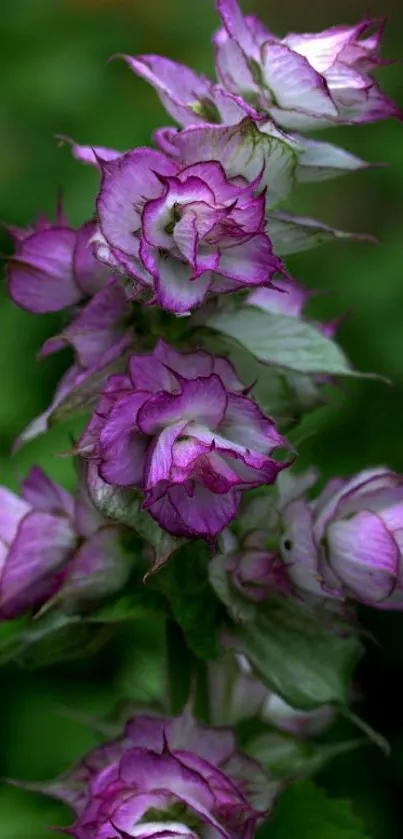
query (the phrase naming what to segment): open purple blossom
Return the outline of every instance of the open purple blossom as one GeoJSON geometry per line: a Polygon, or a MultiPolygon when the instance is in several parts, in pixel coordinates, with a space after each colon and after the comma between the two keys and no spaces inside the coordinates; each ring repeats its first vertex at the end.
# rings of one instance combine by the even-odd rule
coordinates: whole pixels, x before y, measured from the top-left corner
{"type": "Polygon", "coordinates": [[[21,497],[4,487],[0,488],[0,619],[14,619],[29,609],[37,610],[55,598],[68,610],[87,605],[119,589],[128,577],[129,564],[120,544],[120,530],[102,519],[93,507],[82,484],[76,501],[62,488],[49,479],[41,469],[34,467],[22,484],[21,497]]]}
{"type": "Polygon", "coordinates": [[[241,97],[259,112],[270,116],[280,125],[288,129],[311,130],[337,124],[371,122],[394,116],[401,117],[399,109],[378,87],[372,74],[382,63],[380,52],[383,22],[365,20],[353,26],[337,26],[319,33],[289,34],[282,40],[266,29],[260,21],[251,16],[244,17],[237,0],[216,0],[223,27],[215,35],[217,73],[222,86],[234,95],[241,97]]]}
{"type": "Polygon", "coordinates": [[[260,171],[252,185],[242,178],[228,178],[222,164],[212,160],[183,167],[159,151],[143,148],[126,153],[113,161],[100,161],[102,180],[98,203],[99,236],[95,240],[96,253],[99,259],[132,278],[135,291],[141,289],[148,294],[149,302],[176,314],[186,314],[203,302],[208,294],[226,293],[247,287],[269,285],[275,273],[284,270],[281,261],[273,254],[270,240],[265,230],[265,202],[264,191],[256,195],[262,175],[260,171]]]}
{"type": "Polygon", "coordinates": [[[339,599],[352,598],[381,609],[403,609],[401,558],[403,539],[403,482],[400,476],[384,468],[362,471],[349,480],[334,479],[329,482],[315,501],[310,502],[301,498],[291,500],[281,511],[283,534],[281,551],[290,579],[297,588],[312,595],[339,599]]]}
{"type": "Polygon", "coordinates": [[[186,713],[175,719],[141,715],[130,718],[121,737],[101,745],[85,756],[82,762],[53,783],[27,786],[60,799],[73,808],[77,818],[67,833],[77,839],[127,839],[134,837],[161,839],[201,839],[206,835],[228,839],[248,839],[253,836],[256,825],[267,813],[276,791],[276,786],[270,783],[259,763],[237,751],[232,728],[204,727],[186,713]]]}
{"type": "Polygon", "coordinates": [[[271,419],[265,416],[254,402],[242,393],[242,386],[228,360],[204,352],[180,353],[160,340],[150,355],[131,356],[128,376],[110,377],[97,409],[78,444],[78,452],[96,461],[96,467],[102,479],[112,485],[137,488],[145,494],[144,506],[164,529],[176,535],[214,537],[236,516],[243,490],[274,482],[278,474],[287,464],[274,459],[272,455],[277,448],[286,445],[271,419]]]}

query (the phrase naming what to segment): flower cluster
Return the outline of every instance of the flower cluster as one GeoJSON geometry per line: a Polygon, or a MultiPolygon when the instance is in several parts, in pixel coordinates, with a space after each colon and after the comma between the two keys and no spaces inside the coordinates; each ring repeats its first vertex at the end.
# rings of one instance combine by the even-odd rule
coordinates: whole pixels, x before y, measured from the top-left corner
{"type": "Polygon", "coordinates": [[[64,801],[75,810],[76,820],[68,832],[77,839],[126,839],[139,836],[145,839],[168,837],[186,837],[196,839],[209,833],[229,839],[242,839],[253,836],[256,825],[264,816],[276,792],[259,763],[237,751],[234,734],[230,728],[206,727],[197,722],[187,713],[173,719],[141,715],[132,717],[127,723],[122,736],[97,748],[84,757],[82,762],[55,782],[35,787],[64,801]]]}
{"type": "Polygon", "coordinates": [[[313,502],[306,495],[317,476],[289,477],[296,452],[281,432],[320,400],[324,385],[355,372],[334,340],[338,322],[319,323],[306,316],[305,306],[311,294],[290,276],[284,258],[330,240],[355,236],[278,207],[299,183],[324,180],[366,167],[365,162],[336,146],[294,133],[338,124],[370,122],[402,114],[373,80],[380,58],[382,23],[368,20],[314,34],[275,36],[256,18],[243,15],[237,0],[216,0],[222,26],[214,37],[218,83],[157,55],[125,56],[131,69],[152,84],[178,127],[162,127],[155,133],[155,146],[121,151],[71,142],[73,156],[97,169],[100,181],[92,218],[73,230],[59,205],[54,225],[42,216],[32,229],[8,228],[16,249],[8,264],[8,292],[15,304],[35,314],[68,311],[61,332],[44,342],[41,358],[70,346],[75,360],[58,385],[51,404],[18,438],[21,444],[59,420],[83,411],[91,416],[73,439],[79,479],[75,498],[34,467],[23,483],[21,497],[0,486],[0,622],[27,615],[16,648],[24,647],[30,613],[39,623],[58,607],[69,625],[81,620],[105,623],[113,630],[121,621],[161,611],[167,618],[168,660],[177,668],[168,681],[172,713],[207,699],[219,728],[197,724],[188,709],[177,717],[133,716],[121,736],[93,750],[78,766],[51,784],[35,786],[73,806],[77,819],[66,832],[77,839],[253,839],[256,828],[267,815],[283,780],[320,763],[302,739],[323,731],[351,695],[349,679],[361,650],[356,623],[350,619],[350,598],[384,609],[402,609],[403,478],[386,469],[368,470],[349,480],[332,480],[313,502]],[[258,752],[238,753],[233,725],[253,715],[266,743],[258,752]],[[268,775],[276,761],[267,744],[277,744],[277,757],[294,756],[286,772],[268,775]],[[185,644],[187,650],[180,704],[174,689],[185,644]],[[149,587],[133,582],[128,545],[149,587]],[[91,615],[86,614],[96,602],[124,588],[126,592],[91,615]],[[177,551],[168,568],[150,578],[177,551]],[[149,569],[150,547],[156,560],[149,569]]]}

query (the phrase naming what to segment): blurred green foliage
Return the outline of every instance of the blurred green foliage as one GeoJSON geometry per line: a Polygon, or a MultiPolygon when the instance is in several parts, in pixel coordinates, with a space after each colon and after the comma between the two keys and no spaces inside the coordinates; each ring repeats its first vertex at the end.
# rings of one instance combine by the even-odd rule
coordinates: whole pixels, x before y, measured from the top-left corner
{"type": "MultiPolygon", "coordinates": [[[[6,0],[1,11],[0,182],[0,220],[25,226],[41,211],[52,215],[60,186],[70,220],[76,224],[92,214],[97,176],[71,159],[68,148],[60,148],[55,135],[67,135],[81,142],[126,148],[149,143],[152,130],[168,121],[154,93],[119,60],[106,64],[111,54],[151,52],[167,55],[209,73],[213,69],[209,36],[217,24],[212,0],[36,0],[6,0]]],[[[389,164],[338,181],[300,188],[292,209],[348,229],[371,232],[379,239],[380,245],[334,244],[288,260],[291,272],[308,286],[332,292],[313,301],[315,314],[328,317],[349,313],[340,330],[341,343],[357,367],[391,378],[392,385],[371,381],[348,383],[337,401],[323,412],[320,425],[301,447],[301,461],[319,465],[324,475],[346,474],[370,464],[384,463],[403,471],[403,255],[402,196],[403,182],[402,128],[397,122],[325,132],[327,138],[372,161],[389,164]]],[[[0,772],[2,776],[40,780],[55,775],[95,742],[93,735],[66,715],[66,708],[94,715],[106,713],[117,700],[153,701],[162,691],[163,662],[158,622],[139,621],[90,661],[34,672],[9,667],[1,671],[0,772]]],[[[403,791],[403,615],[371,615],[363,610],[362,620],[380,644],[372,644],[356,678],[364,698],[360,712],[392,742],[392,756],[386,759],[373,747],[337,759],[319,780],[332,794],[351,799],[373,839],[392,839],[401,835],[401,802],[403,791]]],[[[35,318],[9,303],[3,285],[0,290],[0,439],[1,481],[13,487],[31,464],[38,461],[56,478],[71,487],[74,477],[70,459],[54,456],[69,448],[69,429],[56,430],[9,458],[10,447],[17,433],[48,404],[54,385],[70,361],[68,352],[39,364],[34,357],[45,338],[61,328],[58,316],[35,318]]],[[[309,30],[358,19],[366,10],[362,0],[332,0],[302,4],[297,0],[275,3],[250,1],[249,9],[260,14],[274,31],[309,30]]],[[[0,788],[0,839],[46,839],[45,825],[62,823],[69,815],[47,800],[5,785],[0,788]]],[[[390,15],[384,52],[401,58],[403,11],[397,0],[371,0],[371,15],[390,15]]],[[[382,69],[383,83],[392,97],[403,99],[400,64],[382,69]]],[[[1,250],[11,247],[4,233],[1,250]]]]}

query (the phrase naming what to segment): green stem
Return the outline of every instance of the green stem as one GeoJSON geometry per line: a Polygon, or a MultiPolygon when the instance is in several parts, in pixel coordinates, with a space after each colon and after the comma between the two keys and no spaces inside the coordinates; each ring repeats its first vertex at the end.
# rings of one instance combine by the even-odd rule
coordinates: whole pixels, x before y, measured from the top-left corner
{"type": "Polygon", "coordinates": [[[207,669],[207,664],[194,655],[187,646],[184,636],[180,627],[173,618],[168,618],[166,625],[166,656],[167,690],[170,713],[174,715],[179,714],[189,703],[195,716],[208,724],[210,715],[209,710],[209,691],[207,669]]]}

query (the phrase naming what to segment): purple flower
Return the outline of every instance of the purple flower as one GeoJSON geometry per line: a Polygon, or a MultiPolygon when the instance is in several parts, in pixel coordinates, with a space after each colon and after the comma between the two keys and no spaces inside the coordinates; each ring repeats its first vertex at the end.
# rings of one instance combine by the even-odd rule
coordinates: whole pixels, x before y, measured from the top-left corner
{"type": "Polygon", "coordinates": [[[331,480],[316,500],[310,503],[302,498],[292,500],[282,508],[282,554],[290,578],[296,587],[315,596],[343,599],[349,597],[382,609],[403,609],[401,559],[403,524],[403,482],[401,477],[383,468],[362,471],[349,480],[337,479],[331,480]]]}
{"type": "Polygon", "coordinates": [[[15,242],[15,252],[8,262],[8,286],[10,297],[18,306],[36,314],[59,311],[67,307],[75,305],[87,297],[92,296],[104,287],[110,275],[110,271],[94,257],[90,246],[90,242],[96,228],[95,222],[86,222],[77,230],[71,228],[59,207],[57,213],[56,223],[52,224],[44,218],[40,218],[34,229],[22,230],[14,228],[8,228],[15,242]]]}
{"type": "Polygon", "coordinates": [[[339,123],[355,123],[376,121],[392,116],[401,117],[401,112],[381,91],[371,75],[382,63],[380,52],[383,22],[365,20],[353,26],[339,26],[313,34],[289,34],[281,40],[267,30],[256,18],[243,16],[237,0],[216,0],[223,27],[215,36],[217,73],[222,86],[233,94],[243,98],[260,113],[270,115],[279,125],[293,129],[311,130],[339,123]]]}
{"type": "Polygon", "coordinates": [[[120,545],[120,530],[101,519],[89,500],[84,485],[80,485],[79,493],[76,501],[62,488],[49,479],[38,467],[34,467],[23,483],[21,497],[4,487],[0,487],[0,619],[14,619],[30,608],[36,610],[55,598],[68,610],[83,606],[119,589],[126,580],[129,566],[120,545]]]}
{"type": "Polygon", "coordinates": [[[292,589],[285,567],[277,551],[270,550],[268,546],[269,539],[266,533],[260,530],[254,530],[247,533],[239,544],[233,533],[228,530],[223,533],[221,547],[224,559],[224,569],[232,584],[244,597],[257,603],[266,601],[273,593],[290,593],[292,589]]]}
{"type": "Polygon", "coordinates": [[[53,783],[27,786],[60,799],[70,805],[76,812],[76,821],[67,832],[77,839],[128,839],[134,837],[162,839],[196,838],[210,833],[229,839],[246,839],[253,836],[257,822],[265,816],[273,797],[273,789],[259,763],[237,752],[234,735],[230,728],[214,728],[201,725],[186,713],[177,718],[166,719],[152,716],[135,716],[129,720],[121,737],[98,747],[88,754],[79,765],[53,783]]]}
{"type": "Polygon", "coordinates": [[[203,352],[180,353],[160,340],[151,354],[131,356],[128,376],[110,377],[97,409],[77,447],[81,454],[96,460],[99,474],[108,484],[139,488],[145,495],[144,506],[165,530],[176,535],[214,537],[236,516],[243,490],[274,482],[277,475],[287,464],[273,459],[272,452],[286,443],[271,419],[264,416],[256,404],[241,392],[242,388],[228,360],[203,352]]]}
{"type": "Polygon", "coordinates": [[[160,152],[140,147],[113,160],[99,162],[102,173],[102,180],[98,203],[99,233],[95,243],[97,257],[115,270],[132,277],[135,293],[142,289],[148,296],[148,302],[177,314],[185,314],[203,302],[208,294],[226,293],[251,286],[269,285],[275,273],[282,270],[282,262],[274,256],[269,238],[265,231],[265,192],[255,195],[263,175],[260,171],[252,184],[239,177],[228,178],[221,164],[212,160],[184,167],[160,152]]]}

